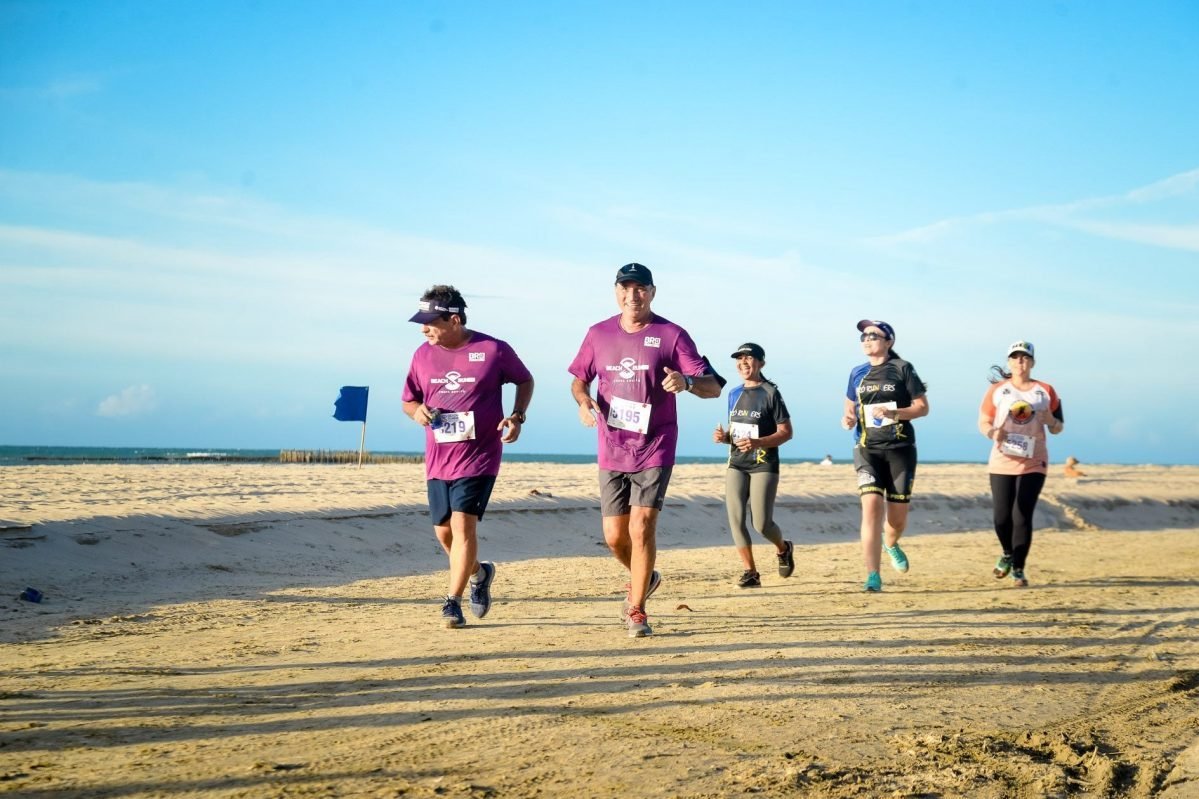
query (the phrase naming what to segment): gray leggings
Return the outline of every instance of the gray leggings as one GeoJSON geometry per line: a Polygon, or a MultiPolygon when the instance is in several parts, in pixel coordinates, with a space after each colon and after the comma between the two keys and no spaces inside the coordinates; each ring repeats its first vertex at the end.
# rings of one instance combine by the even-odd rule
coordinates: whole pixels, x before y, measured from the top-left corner
{"type": "Polygon", "coordinates": [[[735,546],[739,548],[751,547],[751,542],[745,523],[745,512],[748,504],[756,531],[778,547],[784,546],[781,530],[773,520],[773,509],[779,481],[779,474],[770,472],[747,473],[730,467],[726,472],[726,503],[730,528],[735,546]]]}

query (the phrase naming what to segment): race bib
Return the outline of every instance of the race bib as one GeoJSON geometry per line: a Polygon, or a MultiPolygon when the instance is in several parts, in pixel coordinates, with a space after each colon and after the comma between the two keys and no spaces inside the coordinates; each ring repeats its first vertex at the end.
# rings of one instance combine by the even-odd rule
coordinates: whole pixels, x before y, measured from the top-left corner
{"type": "Polygon", "coordinates": [[[739,422],[730,422],[729,429],[730,436],[734,441],[742,439],[754,439],[759,438],[759,425],[739,422]]]}
{"type": "Polygon", "coordinates": [[[614,397],[611,401],[607,420],[609,427],[627,430],[639,433],[643,435],[647,433],[651,410],[651,405],[614,397]]]}
{"type": "Polygon", "coordinates": [[[1008,434],[1000,446],[1000,451],[1007,455],[1024,458],[1033,458],[1035,449],[1035,441],[1034,437],[1017,434],[1008,434]]]}
{"type": "Polygon", "coordinates": [[[894,400],[886,403],[864,404],[864,410],[865,423],[869,427],[883,427],[895,424],[895,420],[886,417],[880,418],[875,418],[872,411],[876,408],[882,408],[888,410],[893,410],[897,409],[897,404],[894,400]]]}
{"type": "Polygon", "coordinates": [[[474,411],[447,412],[443,411],[440,416],[438,426],[432,429],[436,443],[450,443],[476,439],[474,411]]]}

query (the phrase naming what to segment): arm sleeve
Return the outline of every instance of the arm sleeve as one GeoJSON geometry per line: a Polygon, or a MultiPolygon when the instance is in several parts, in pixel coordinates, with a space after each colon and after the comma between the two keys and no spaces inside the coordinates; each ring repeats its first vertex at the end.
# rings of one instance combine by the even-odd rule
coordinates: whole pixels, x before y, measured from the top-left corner
{"type": "Polygon", "coordinates": [[[774,391],[775,407],[773,411],[776,424],[789,422],[791,417],[786,404],[780,392],[774,391]]]}
{"type": "Polygon", "coordinates": [[[533,376],[515,351],[507,342],[500,341],[500,347],[502,368],[501,373],[501,382],[517,384],[527,382],[533,376]]]}
{"type": "Polygon", "coordinates": [[[590,384],[596,376],[592,340],[592,331],[589,329],[575,357],[567,369],[570,374],[586,383],[590,384]]]}
{"type": "Polygon", "coordinates": [[[985,393],[979,409],[980,416],[987,418],[993,423],[996,415],[996,410],[994,402],[994,394],[997,388],[1000,384],[996,383],[991,385],[985,393]]]}
{"type": "Polygon", "coordinates": [[[1053,416],[1060,422],[1064,422],[1062,404],[1055,390],[1052,386],[1047,386],[1050,397],[1050,410],[1053,416]]]}
{"type": "Polygon", "coordinates": [[[402,394],[402,400],[406,402],[411,401],[424,403],[424,392],[417,373],[416,355],[414,354],[405,382],[402,394]]]}
{"type": "Polygon", "coordinates": [[[911,399],[916,399],[926,395],[926,390],[925,385],[918,375],[914,367],[908,362],[905,372],[904,379],[905,386],[911,399]]]}
{"type": "Polygon", "coordinates": [[[684,374],[693,377],[703,376],[709,372],[710,366],[700,354],[694,342],[688,333],[680,328],[675,347],[675,356],[678,370],[684,374]]]}

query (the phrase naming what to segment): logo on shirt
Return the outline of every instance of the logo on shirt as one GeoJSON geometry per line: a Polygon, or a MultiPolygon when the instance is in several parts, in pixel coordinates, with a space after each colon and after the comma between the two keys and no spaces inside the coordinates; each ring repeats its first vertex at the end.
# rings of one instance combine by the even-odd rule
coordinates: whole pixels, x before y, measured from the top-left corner
{"type": "Polygon", "coordinates": [[[646,371],[650,368],[647,364],[640,364],[633,358],[629,357],[625,357],[616,365],[605,366],[605,370],[611,372],[616,372],[621,379],[626,380],[630,380],[634,378],[637,372],[646,371]]]}
{"type": "Polygon", "coordinates": [[[451,371],[446,373],[445,378],[431,378],[430,383],[443,386],[445,392],[459,392],[464,390],[463,384],[472,384],[476,382],[476,378],[468,376],[463,376],[459,371],[451,371]]]}
{"type": "Polygon", "coordinates": [[[1034,413],[1034,409],[1031,404],[1026,401],[1019,399],[1011,404],[1009,411],[1009,416],[1015,421],[1020,424],[1027,424],[1033,417],[1034,413]]]}
{"type": "Polygon", "coordinates": [[[468,352],[468,362],[485,362],[485,352],[468,352]]]}
{"type": "Polygon", "coordinates": [[[646,336],[643,340],[643,345],[647,347],[660,348],[661,342],[661,338],[659,337],[646,336]]]}

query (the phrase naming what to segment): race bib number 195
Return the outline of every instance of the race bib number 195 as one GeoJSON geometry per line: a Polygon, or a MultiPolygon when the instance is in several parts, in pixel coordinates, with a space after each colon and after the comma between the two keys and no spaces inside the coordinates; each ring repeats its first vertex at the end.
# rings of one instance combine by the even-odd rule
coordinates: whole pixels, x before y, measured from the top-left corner
{"type": "Polygon", "coordinates": [[[647,433],[651,410],[651,405],[618,398],[612,398],[607,419],[609,427],[633,431],[643,435],[647,433]]]}

